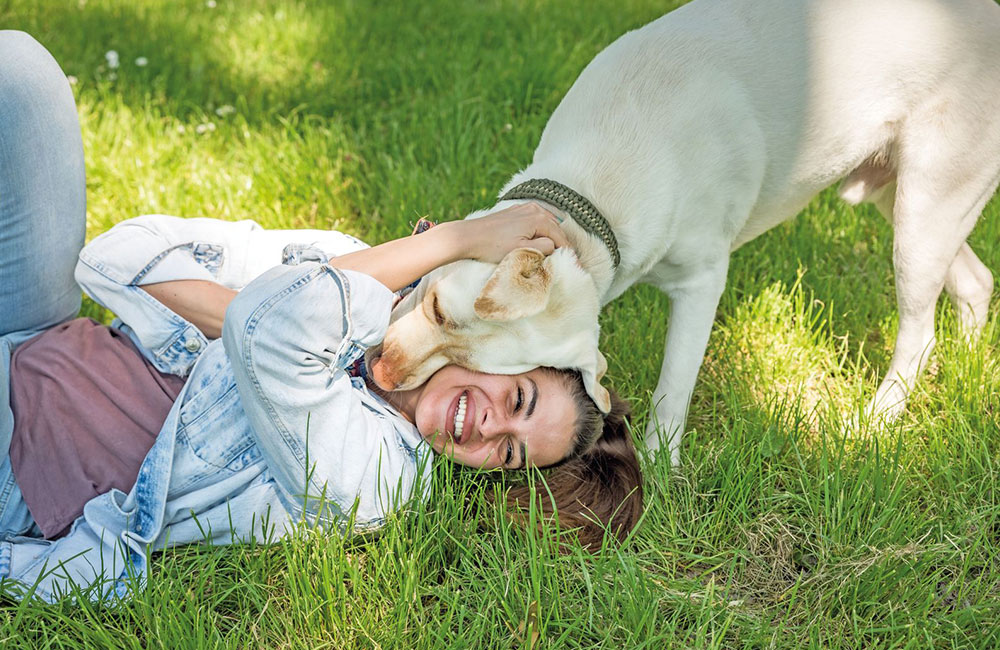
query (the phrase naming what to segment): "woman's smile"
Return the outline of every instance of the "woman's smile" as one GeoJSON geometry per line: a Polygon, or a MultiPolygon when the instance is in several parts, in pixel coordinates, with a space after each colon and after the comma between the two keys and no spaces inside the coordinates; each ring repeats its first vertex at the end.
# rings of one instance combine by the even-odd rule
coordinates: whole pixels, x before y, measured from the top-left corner
{"type": "Polygon", "coordinates": [[[437,452],[450,456],[455,462],[479,468],[523,468],[528,462],[543,467],[561,461],[571,451],[577,411],[566,384],[555,375],[536,370],[518,375],[495,375],[472,371],[456,366],[445,366],[433,375],[422,387],[403,396],[396,392],[397,404],[437,452]]]}
{"type": "Polygon", "coordinates": [[[462,445],[471,435],[476,411],[475,402],[470,390],[466,389],[457,396],[448,411],[445,421],[445,430],[452,438],[456,445],[462,445]]]}

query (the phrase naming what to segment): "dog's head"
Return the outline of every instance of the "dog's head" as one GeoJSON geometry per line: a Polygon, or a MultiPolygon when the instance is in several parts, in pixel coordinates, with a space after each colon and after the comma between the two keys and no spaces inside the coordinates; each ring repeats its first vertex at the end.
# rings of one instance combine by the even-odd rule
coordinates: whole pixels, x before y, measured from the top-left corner
{"type": "Polygon", "coordinates": [[[367,353],[373,379],[384,389],[404,390],[419,386],[440,368],[450,363],[489,373],[517,374],[539,366],[579,369],[589,394],[605,413],[610,409],[610,396],[599,383],[606,370],[606,363],[598,348],[598,316],[600,305],[596,288],[570,249],[560,249],[548,257],[528,247],[511,251],[498,265],[466,260],[444,266],[425,276],[416,288],[395,307],[383,345],[367,353]]]}

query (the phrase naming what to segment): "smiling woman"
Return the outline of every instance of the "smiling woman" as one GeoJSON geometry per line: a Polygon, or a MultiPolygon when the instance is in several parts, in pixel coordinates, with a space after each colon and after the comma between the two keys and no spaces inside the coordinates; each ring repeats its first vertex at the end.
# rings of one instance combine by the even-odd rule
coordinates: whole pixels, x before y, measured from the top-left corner
{"type": "MultiPolygon", "coordinates": [[[[567,457],[574,447],[574,440],[582,434],[576,430],[579,422],[591,427],[593,422],[584,420],[579,407],[573,400],[566,381],[558,374],[537,369],[520,375],[494,375],[481,373],[454,366],[447,366],[436,372],[424,385],[410,391],[382,392],[412,421],[437,452],[445,454],[461,464],[489,469],[501,467],[508,469],[525,468],[529,463],[540,468],[555,464],[567,457]]],[[[591,438],[592,434],[584,432],[582,437],[591,438]]]]}
{"type": "MultiPolygon", "coordinates": [[[[573,373],[543,369],[501,377],[448,365],[412,391],[385,391],[354,371],[358,360],[384,337],[396,292],[440,265],[467,258],[495,264],[513,249],[527,247],[547,256],[566,242],[552,215],[540,209],[519,207],[481,220],[445,223],[426,233],[369,247],[342,233],[312,230],[265,230],[252,221],[231,222],[150,215],[124,221],[81,248],[84,217],[82,162],[72,100],[65,77],[43,47],[23,32],[0,32],[0,265],[0,392],[10,397],[9,417],[0,421],[0,584],[53,602],[76,587],[87,587],[90,599],[123,598],[142,585],[150,551],[179,544],[205,542],[266,541],[291,532],[299,521],[360,529],[379,527],[429,476],[431,451],[474,468],[549,467],[579,488],[555,504],[561,511],[635,512],[641,501],[635,452],[629,447],[632,471],[587,471],[615,419],[604,420],[573,373]],[[75,317],[80,289],[119,317],[110,327],[75,317]],[[610,481],[622,490],[601,491],[610,481]]],[[[611,517],[574,520],[587,542],[601,536],[611,517]]],[[[621,537],[637,520],[630,515],[628,526],[612,529],[621,537]]]]}

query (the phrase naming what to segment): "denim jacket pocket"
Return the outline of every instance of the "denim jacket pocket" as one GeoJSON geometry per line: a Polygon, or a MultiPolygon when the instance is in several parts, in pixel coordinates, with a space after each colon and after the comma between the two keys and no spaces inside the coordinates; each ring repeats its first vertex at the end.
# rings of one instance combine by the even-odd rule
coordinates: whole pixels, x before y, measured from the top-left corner
{"type": "Polygon", "coordinates": [[[236,473],[262,460],[262,455],[252,436],[224,349],[219,344],[206,350],[188,381],[178,412],[176,439],[177,443],[174,453],[174,477],[183,477],[183,485],[172,485],[172,488],[185,489],[208,482],[218,481],[219,473],[236,473]]]}
{"type": "Polygon", "coordinates": [[[282,252],[281,261],[282,265],[294,266],[308,261],[320,263],[324,263],[329,260],[329,256],[321,249],[315,245],[302,243],[293,243],[285,246],[282,252]]]}
{"type": "Polygon", "coordinates": [[[206,242],[192,241],[165,248],[151,260],[130,280],[129,284],[134,285],[146,284],[143,281],[152,270],[175,251],[182,251],[187,253],[193,261],[202,267],[213,277],[217,278],[225,260],[225,249],[220,245],[206,242]]]}
{"type": "Polygon", "coordinates": [[[183,447],[212,470],[225,470],[237,472],[260,460],[261,455],[246,427],[238,392],[234,384],[230,384],[222,395],[216,390],[209,390],[195,396],[182,407],[179,414],[178,445],[183,447]]]}

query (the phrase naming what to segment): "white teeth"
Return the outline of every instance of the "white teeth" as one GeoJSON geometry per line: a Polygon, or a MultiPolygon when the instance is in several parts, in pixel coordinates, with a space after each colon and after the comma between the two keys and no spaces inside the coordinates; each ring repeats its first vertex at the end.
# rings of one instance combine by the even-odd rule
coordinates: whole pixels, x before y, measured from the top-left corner
{"type": "Polygon", "coordinates": [[[464,392],[459,399],[459,403],[454,420],[454,431],[453,438],[456,443],[461,439],[466,411],[467,397],[464,392]]]}

